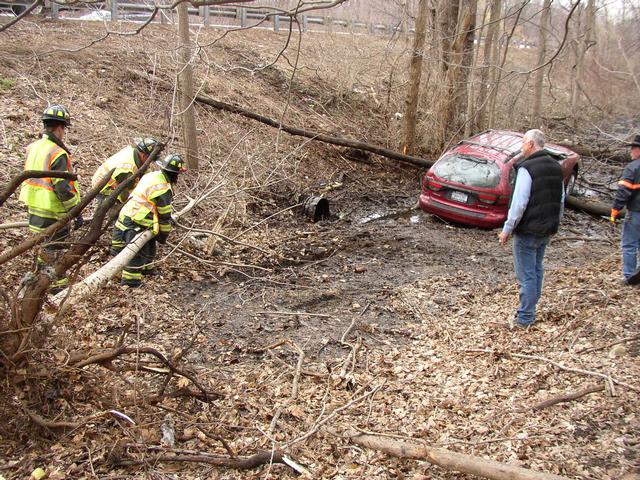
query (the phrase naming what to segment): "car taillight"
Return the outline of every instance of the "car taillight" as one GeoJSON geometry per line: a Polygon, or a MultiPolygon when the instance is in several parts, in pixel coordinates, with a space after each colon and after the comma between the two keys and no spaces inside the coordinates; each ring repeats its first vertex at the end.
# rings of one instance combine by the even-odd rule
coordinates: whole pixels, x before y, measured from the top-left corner
{"type": "Polygon", "coordinates": [[[495,204],[498,198],[496,195],[488,194],[478,194],[478,197],[481,202],[489,204],[495,204]]]}
{"type": "Polygon", "coordinates": [[[442,189],[443,185],[427,178],[426,180],[425,178],[425,186],[431,190],[434,191],[438,191],[442,189]]]}

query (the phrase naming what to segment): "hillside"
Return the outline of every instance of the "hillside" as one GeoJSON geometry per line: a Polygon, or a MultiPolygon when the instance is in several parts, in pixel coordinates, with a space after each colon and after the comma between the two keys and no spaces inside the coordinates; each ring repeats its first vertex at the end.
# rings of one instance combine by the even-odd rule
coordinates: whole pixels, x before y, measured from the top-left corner
{"type": "MultiPolygon", "coordinates": [[[[547,275],[536,328],[512,333],[504,325],[518,302],[510,249],[498,246],[497,232],[453,226],[414,209],[422,171],[378,156],[356,158],[344,149],[297,137],[228,113],[196,105],[202,167],[178,182],[177,208],[212,189],[216,190],[182,221],[160,253],[160,274],[133,291],[113,281],[97,295],[44,327],[27,365],[15,375],[4,375],[0,395],[0,477],[25,478],[39,466],[52,478],[163,478],[198,479],[294,478],[291,468],[275,462],[244,471],[220,464],[262,452],[283,452],[308,469],[312,478],[477,479],[419,461],[399,459],[349,441],[349,431],[378,432],[390,441],[401,438],[569,478],[601,479],[638,478],[640,430],[637,399],[640,377],[637,290],[619,285],[619,233],[601,219],[568,210],[546,257],[547,275]],[[322,194],[330,201],[331,218],[313,224],[299,206],[308,196],[322,194]],[[115,358],[72,368],[70,358],[122,348],[130,348],[115,358]],[[592,389],[575,400],[544,406],[544,400],[592,389]],[[174,430],[175,446],[162,449],[163,426],[174,430]],[[161,353],[177,371],[146,350],[161,353]],[[128,415],[132,424],[110,410],[128,415]]],[[[174,92],[153,78],[175,83],[176,64],[173,29],[155,25],[136,35],[112,35],[92,45],[103,33],[101,25],[34,20],[0,34],[0,156],[8,165],[0,174],[2,185],[23,168],[25,146],[40,134],[39,114],[49,100],[70,107],[74,125],[68,136],[83,192],[99,163],[138,136],[152,135],[167,141],[166,152],[183,152],[174,92]]],[[[195,74],[200,92],[295,126],[397,149],[400,126],[393,115],[403,108],[408,44],[383,37],[314,34],[302,36],[299,57],[293,45],[274,63],[287,35],[263,31],[197,31],[201,49],[195,74]]],[[[7,318],[14,293],[35,259],[31,252],[2,266],[3,309],[7,318]]],[[[620,164],[585,158],[585,177],[608,184],[620,174],[620,164]]],[[[83,278],[107,261],[108,231],[73,277],[83,278]]],[[[24,220],[24,207],[13,197],[0,208],[0,223],[24,220]]],[[[1,230],[0,248],[4,251],[28,237],[26,229],[1,230]]],[[[613,119],[620,131],[630,126],[627,119],[613,119]]],[[[565,139],[565,124],[550,134],[565,139]]],[[[519,115],[513,129],[527,128],[519,115]]]]}

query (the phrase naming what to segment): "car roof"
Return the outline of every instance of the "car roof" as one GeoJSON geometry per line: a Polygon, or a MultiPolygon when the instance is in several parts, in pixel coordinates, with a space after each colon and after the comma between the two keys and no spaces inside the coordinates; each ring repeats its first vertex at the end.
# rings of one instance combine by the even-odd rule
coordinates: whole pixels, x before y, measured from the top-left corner
{"type": "Polygon", "coordinates": [[[469,155],[494,161],[499,161],[503,162],[509,160],[519,153],[522,147],[523,133],[503,130],[488,130],[461,141],[446,153],[456,153],[469,155]]]}

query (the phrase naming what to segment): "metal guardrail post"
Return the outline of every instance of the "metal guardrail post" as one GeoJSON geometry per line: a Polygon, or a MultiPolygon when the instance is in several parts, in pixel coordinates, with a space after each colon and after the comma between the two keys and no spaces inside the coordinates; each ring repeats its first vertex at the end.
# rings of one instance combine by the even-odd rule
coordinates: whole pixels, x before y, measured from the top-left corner
{"type": "Polygon", "coordinates": [[[308,24],[307,17],[308,16],[304,15],[302,17],[302,28],[303,32],[307,32],[308,30],[308,24]]]}
{"type": "Polygon", "coordinates": [[[110,9],[111,21],[113,22],[117,22],[118,18],[118,0],[110,0],[110,9]]]}
{"type": "Polygon", "coordinates": [[[203,17],[203,23],[206,27],[210,25],[210,14],[209,5],[204,5],[206,6],[199,7],[199,15],[203,17]]]}
{"type": "Polygon", "coordinates": [[[278,15],[274,15],[273,19],[274,27],[274,32],[278,32],[280,28],[280,16],[278,15]]]}
{"type": "Polygon", "coordinates": [[[51,17],[54,19],[59,19],[59,4],[54,2],[52,2],[51,5],[51,17]]]}
{"type": "Polygon", "coordinates": [[[241,27],[243,27],[243,28],[247,26],[247,13],[246,8],[242,7],[239,7],[238,12],[240,19],[241,27]]]}

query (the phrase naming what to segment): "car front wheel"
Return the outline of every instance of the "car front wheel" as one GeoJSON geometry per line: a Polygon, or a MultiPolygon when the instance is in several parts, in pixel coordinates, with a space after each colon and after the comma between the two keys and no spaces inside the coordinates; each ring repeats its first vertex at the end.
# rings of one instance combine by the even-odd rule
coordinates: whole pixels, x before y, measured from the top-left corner
{"type": "Polygon", "coordinates": [[[576,181],[577,177],[577,172],[573,171],[570,175],[567,181],[565,189],[565,196],[567,197],[574,194],[576,181]]]}

